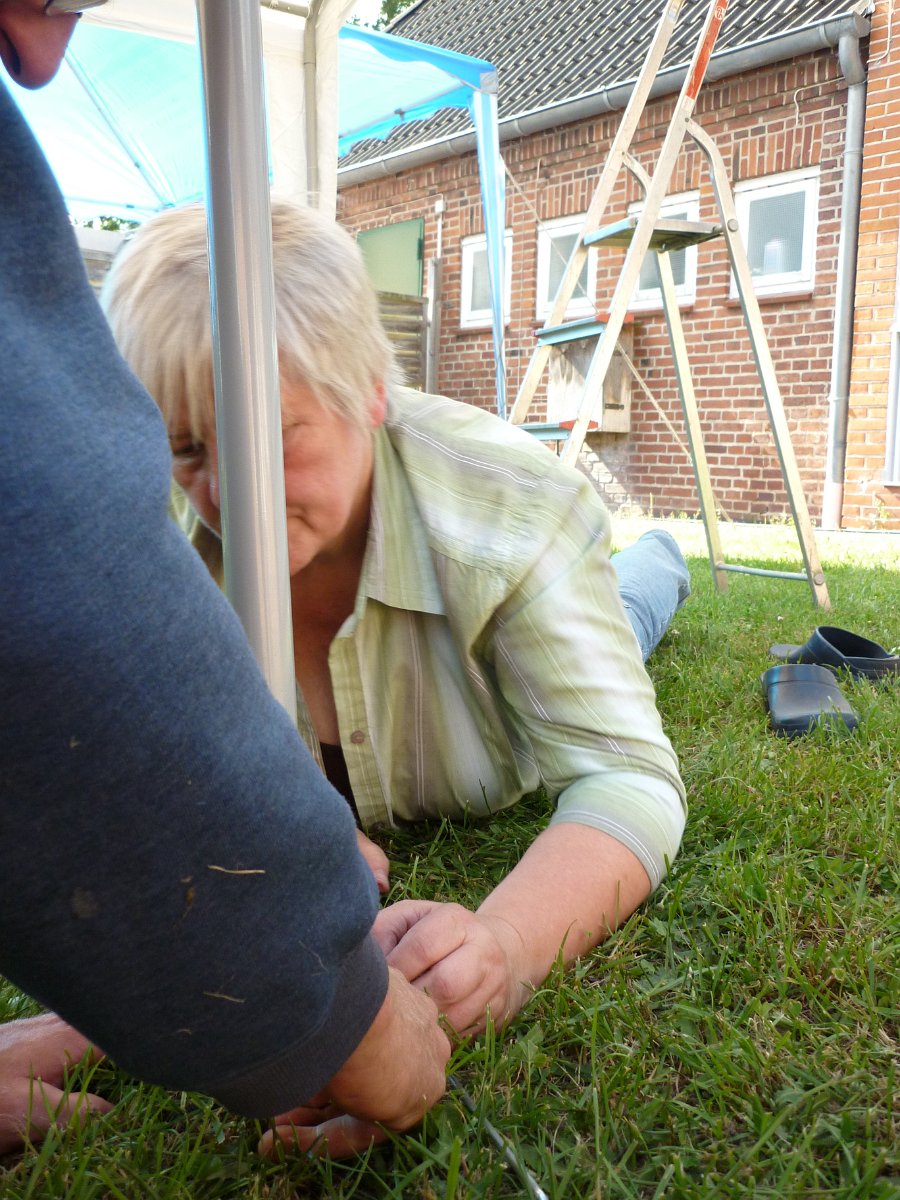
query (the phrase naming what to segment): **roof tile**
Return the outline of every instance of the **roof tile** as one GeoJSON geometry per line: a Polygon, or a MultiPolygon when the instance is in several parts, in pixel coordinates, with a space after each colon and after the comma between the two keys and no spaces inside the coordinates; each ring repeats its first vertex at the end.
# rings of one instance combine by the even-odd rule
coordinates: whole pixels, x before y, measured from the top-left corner
{"type": "MultiPolygon", "coordinates": [[[[636,79],[663,11],[661,0],[468,0],[420,0],[392,23],[391,33],[488,60],[498,68],[500,120],[531,112],[636,79]]],[[[716,52],[749,45],[867,9],[863,0],[732,0],[716,44],[716,52]]],[[[443,110],[427,121],[400,127],[385,141],[361,142],[341,159],[341,166],[356,164],[469,128],[468,118],[457,110],[443,110]]],[[[709,9],[708,0],[686,0],[662,64],[664,70],[688,64],[709,9]]]]}

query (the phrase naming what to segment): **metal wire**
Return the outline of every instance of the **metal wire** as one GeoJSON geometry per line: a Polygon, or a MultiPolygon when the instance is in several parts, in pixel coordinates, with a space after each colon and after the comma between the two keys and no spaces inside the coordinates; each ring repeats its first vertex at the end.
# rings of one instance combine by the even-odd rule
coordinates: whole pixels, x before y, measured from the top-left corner
{"type": "MultiPolygon", "coordinates": [[[[504,1160],[516,1171],[532,1200],[549,1200],[548,1196],[522,1162],[511,1142],[489,1121],[481,1114],[480,1119],[485,1132],[502,1153],[504,1160]]],[[[475,1115],[479,1115],[475,1101],[462,1087],[458,1079],[452,1073],[448,1078],[449,1085],[456,1091],[467,1110],[475,1115]]]]}

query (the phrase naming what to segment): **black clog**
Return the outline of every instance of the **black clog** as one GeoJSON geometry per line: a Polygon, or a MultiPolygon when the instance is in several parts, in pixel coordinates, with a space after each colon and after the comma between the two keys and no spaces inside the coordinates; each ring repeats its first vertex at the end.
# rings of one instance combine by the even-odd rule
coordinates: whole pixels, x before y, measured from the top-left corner
{"type": "Polygon", "coordinates": [[[837,627],[821,626],[815,629],[805,645],[772,645],[769,652],[774,658],[781,659],[790,664],[813,664],[825,667],[833,671],[847,669],[854,677],[874,679],[886,675],[900,675],[900,655],[891,654],[877,643],[846,630],[837,627]]]}
{"type": "Polygon", "coordinates": [[[769,710],[771,723],[777,733],[791,738],[807,733],[819,724],[850,732],[858,726],[857,716],[841,692],[832,673],[823,667],[813,664],[786,664],[769,668],[760,678],[769,710]]]}

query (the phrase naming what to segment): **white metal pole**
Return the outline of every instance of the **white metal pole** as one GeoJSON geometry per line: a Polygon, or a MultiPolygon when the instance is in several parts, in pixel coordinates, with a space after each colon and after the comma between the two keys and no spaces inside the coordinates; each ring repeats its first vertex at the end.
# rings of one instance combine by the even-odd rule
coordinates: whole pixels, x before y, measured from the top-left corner
{"type": "Polygon", "coordinates": [[[226,592],[238,614],[272,692],[296,721],[295,681],[289,581],[272,254],[272,244],[259,0],[196,0],[207,132],[207,184],[215,387],[226,592]]]}

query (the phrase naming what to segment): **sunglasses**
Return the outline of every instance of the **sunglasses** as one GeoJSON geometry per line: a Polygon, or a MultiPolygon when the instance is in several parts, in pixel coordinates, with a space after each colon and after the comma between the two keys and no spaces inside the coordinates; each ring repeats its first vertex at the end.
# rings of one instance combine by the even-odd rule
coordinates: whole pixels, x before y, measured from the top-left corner
{"type": "Polygon", "coordinates": [[[79,14],[85,10],[101,6],[106,3],[106,0],[47,0],[43,10],[45,15],[70,14],[79,14]]]}

